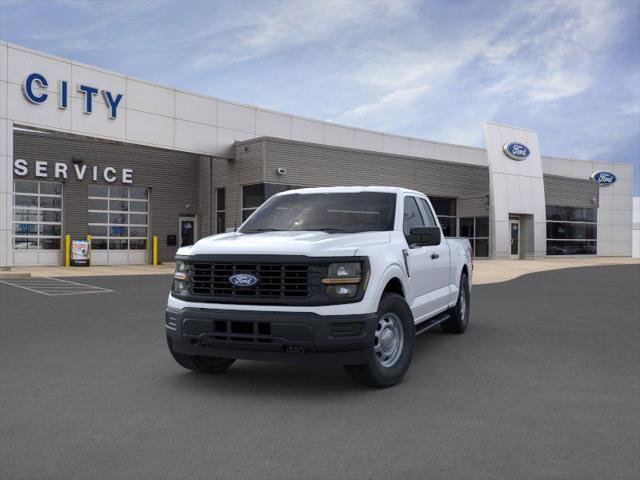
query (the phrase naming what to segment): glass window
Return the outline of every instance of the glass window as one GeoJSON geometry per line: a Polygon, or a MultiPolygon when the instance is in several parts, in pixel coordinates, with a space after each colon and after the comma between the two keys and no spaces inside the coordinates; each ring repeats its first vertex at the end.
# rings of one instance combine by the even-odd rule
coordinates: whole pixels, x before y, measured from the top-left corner
{"type": "Polygon", "coordinates": [[[242,186],[242,209],[254,209],[261,205],[265,201],[264,190],[264,184],[258,184],[254,185],[242,186]]]}
{"type": "Polygon", "coordinates": [[[26,181],[16,180],[14,190],[17,193],[23,193],[38,194],[38,182],[30,181],[26,181]]]}
{"type": "Polygon", "coordinates": [[[40,239],[39,244],[40,248],[44,250],[59,250],[61,247],[61,242],[60,238],[44,238],[40,239]]]}
{"type": "Polygon", "coordinates": [[[56,236],[60,237],[61,235],[61,225],[47,224],[40,224],[40,235],[43,236],[56,236]]]}
{"type": "Polygon", "coordinates": [[[216,211],[224,211],[226,208],[225,204],[226,202],[225,188],[218,188],[214,191],[216,191],[216,211]]]}
{"type": "Polygon", "coordinates": [[[38,250],[38,241],[37,237],[31,237],[27,238],[21,237],[14,237],[14,249],[19,250],[38,250]]]}
{"type": "Polygon", "coordinates": [[[57,209],[61,209],[62,202],[62,198],[61,197],[57,197],[41,196],[40,199],[40,207],[45,208],[57,209]]]}
{"type": "Polygon", "coordinates": [[[89,197],[108,197],[108,187],[103,185],[89,185],[88,188],[88,193],[89,197]]]}
{"type": "Polygon", "coordinates": [[[418,199],[423,209],[423,211],[426,216],[426,224],[429,226],[433,227],[437,226],[435,219],[427,201],[421,198],[418,199]]]}
{"type": "Polygon", "coordinates": [[[225,188],[216,188],[215,191],[216,202],[215,207],[216,228],[215,233],[222,233],[225,231],[226,215],[226,192],[225,188]]]}
{"type": "Polygon", "coordinates": [[[121,198],[128,199],[129,188],[127,187],[115,186],[110,186],[109,189],[109,197],[112,198],[121,198]]]}
{"type": "Polygon", "coordinates": [[[135,237],[146,238],[147,236],[147,229],[146,227],[134,226],[130,226],[129,229],[129,236],[131,237],[135,237]]]}
{"type": "Polygon", "coordinates": [[[438,219],[439,221],[445,237],[453,237],[457,236],[456,221],[456,217],[443,217],[439,216],[438,219]]]}
{"type": "Polygon", "coordinates": [[[147,241],[146,239],[131,239],[129,242],[129,248],[132,250],[145,250],[147,241]]]}
{"type": "Polygon", "coordinates": [[[127,224],[128,222],[128,216],[127,214],[119,213],[110,213],[109,216],[109,223],[116,224],[127,224]]]}
{"type": "Polygon", "coordinates": [[[39,217],[38,216],[38,210],[20,209],[14,208],[14,220],[22,222],[37,222],[39,217]]]}
{"type": "Polygon", "coordinates": [[[14,206],[34,207],[38,207],[38,197],[36,196],[14,195],[14,206]]]}
{"type": "Polygon", "coordinates": [[[415,197],[407,196],[404,200],[403,227],[403,231],[405,235],[410,235],[410,229],[417,227],[425,226],[424,221],[421,214],[416,201],[415,197]]]}
{"type": "Polygon", "coordinates": [[[380,192],[355,192],[353,193],[321,193],[301,195],[296,193],[273,197],[262,206],[239,230],[243,233],[251,233],[263,231],[324,231],[330,233],[351,233],[367,231],[387,231],[393,229],[395,213],[395,194],[380,192]]]}
{"type": "Polygon", "coordinates": [[[108,210],[108,200],[104,199],[99,199],[89,198],[88,201],[88,206],[89,210],[108,210]]]}
{"type": "Polygon", "coordinates": [[[62,182],[44,182],[25,180],[14,180],[14,187],[13,222],[14,248],[18,250],[56,249],[60,247],[60,237],[62,233],[62,182]],[[43,238],[45,237],[59,237],[57,238],[43,238]]]}
{"type": "Polygon", "coordinates": [[[130,198],[133,199],[147,200],[148,196],[148,189],[141,187],[130,187],[130,198]]]}
{"type": "Polygon", "coordinates": [[[125,212],[129,210],[129,201],[127,200],[109,200],[109,210],[114,211],[121,211],[125,212]]]}
{"type": "Polygon", "coordinates": [[[475,239],[475,243],[474,254],[475,257],[489,257],[489,241],[488,237],[483,239],[475,239]]]}
{"type": "Polygon", "coordinates": [[[124,239],[109,239],[108,245],[110,250],[126,250],[128,247],[128,240],[124,239]]]}
{"type": "Polygon", "coordinates": [[[489,237],[489,216],[484,216],[482,217],[475,217],[475,233],[477,237],[489,237]]]}
{"type": "Polygon", "coordinates": [[[546,205],[547,221],[547,255],[593,255],[597,253],[597,208],[586,208],[546,205]]]}
{"type": "Polygon", "coordinates": [[[460,237],[475,238],[475,226],[474,228],[475,221],[475,217],[462,217],[459,219],[460,233],[460,237]]]}
{"type": "Polygon", "coordinates": [[[58,182],[40,182],[40,194],[55,195],[61,195],[62,191],[62,184],[58,182]]]}
{"type": "Polygon", "coordinates": [[[437,197],[429,196],[429,198],[437,216],[456,216],[457,212],[457,202],[456,198],[437,197]]]}
{"type": "Polygon", "coordinates": [[[105,225],[89,225],[89,235],[93,236],[94,237],[106,237],[107,235],[108,227],[105,225]]]}
{"type": "Polygon", "coordinates": [[[14,233],[17,235],[38,235],[38,223],[33,224],[29,223],[14,223],[14,233]]]}
{"type": "Polygon", "coordinates": [[[147,212],[148,205],[147,202],[133,201],[131,201],[130,206],[130,210],[133,212],[147,212]]]}
{"type": "Polygon", "coordinates": [[[101,188],[90,188],[88,193],[109,198],[95,198],[91,196],[88,199],[88,207],[89,232],[92,237],[92,248],[99,250],[125,250],[129,249],[142,250],[147,249],[148,221],[148,190],[140,187],[98,186],[89,186],[101,188]]]}

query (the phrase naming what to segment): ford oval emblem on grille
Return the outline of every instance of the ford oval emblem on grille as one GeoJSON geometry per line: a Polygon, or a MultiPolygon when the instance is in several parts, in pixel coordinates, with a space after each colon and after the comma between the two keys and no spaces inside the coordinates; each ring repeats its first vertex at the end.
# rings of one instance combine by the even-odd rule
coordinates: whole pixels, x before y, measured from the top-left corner
{"type": "Polygon", "coordinates": [[[521,161],[526,159],[530,154],[529,148],[520,143],[514,142],[503,145],[503,149],[504,153],[510,158],[514,160],[521,161]]]}
{"type": "Polygon", "coordinates": [[[229,282],[233,285],[237,287],[251,287],[257,285],[260,279],[256,276],[251,274],[236,274],[229,277],[229,282]]]}

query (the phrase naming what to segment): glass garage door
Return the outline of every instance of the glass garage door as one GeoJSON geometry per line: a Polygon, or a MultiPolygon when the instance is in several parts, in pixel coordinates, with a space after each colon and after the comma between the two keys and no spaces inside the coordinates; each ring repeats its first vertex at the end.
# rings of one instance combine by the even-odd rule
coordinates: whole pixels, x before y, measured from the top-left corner
{"type": "Polygon", "coordinates": [[[89,233],[92,237],[92,264],[96,265],[117,264],[143,264],[148,262],[148,192],[147,188],[97,185],[88,185],[88,219],[89,233]]]}
{"type": "Polygon", "coordinates": [[[61,253],[62,219],[62,183],[40,181],[14,180],[13,209],[13,236],[14,264],[19,265],[60,265],[62,260],[61,253]]]}

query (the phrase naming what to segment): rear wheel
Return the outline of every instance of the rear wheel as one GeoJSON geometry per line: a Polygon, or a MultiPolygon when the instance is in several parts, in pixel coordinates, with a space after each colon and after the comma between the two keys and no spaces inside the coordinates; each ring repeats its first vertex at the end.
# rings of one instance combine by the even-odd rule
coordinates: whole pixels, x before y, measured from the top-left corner
{"type": "Polygon", "coordinates": [[[442,323],[441,326],[442,330],[448,333],[464,333],[468,325],[470,309],[470,294],[468,281],[468,277],[466,273],[462,273],[460,281],[458,301],[454,307],[449,310],[450,319],[442,323]]]}
{"type": "Polygon", "coordinates": [[[363,384],[380,388],[390,387],[398,383],[404,376],[408,370],[413,352],[415,332],[412,314],[407,304],[400,295],[392,293],[384,293],[378,308],[378,319],[372,344],[369,350],[369,360],[366,364],[345,366],[345,369],[350,376],[363,384]]]}
{"type": "Polygon", "coordinates": [[[226,370],[235,362],[235,359],[230,359],[214,357],[194,356],[187,355],[175,352],[173,348],[173,343],[171,338],[167,336],[167,341],[170,352],[175,361],[181,366],[189,370],[202,373],[208,373],[212,374],[224,372],[226,370]]]}

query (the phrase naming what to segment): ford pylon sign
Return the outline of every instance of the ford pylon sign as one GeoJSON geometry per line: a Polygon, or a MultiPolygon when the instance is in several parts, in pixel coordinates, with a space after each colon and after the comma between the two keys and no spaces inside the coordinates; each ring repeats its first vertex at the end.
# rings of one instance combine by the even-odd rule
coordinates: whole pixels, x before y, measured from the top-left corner
{"type": "Polygon", "coordinates": [[[592,173],[590,176],[591,179],[601,186],[607,186],[611,185],[616,182],[617,178],[613,173],[602,170],[600,170],[592,173]]]}
{"type": "Polygon", "coordinates": [[[503,149],[504,153],[510,158],[517,161],[521,161],[526,159],[530,154],[529,148],[522,144],[515,142],[504,144],[503,149]]]}

